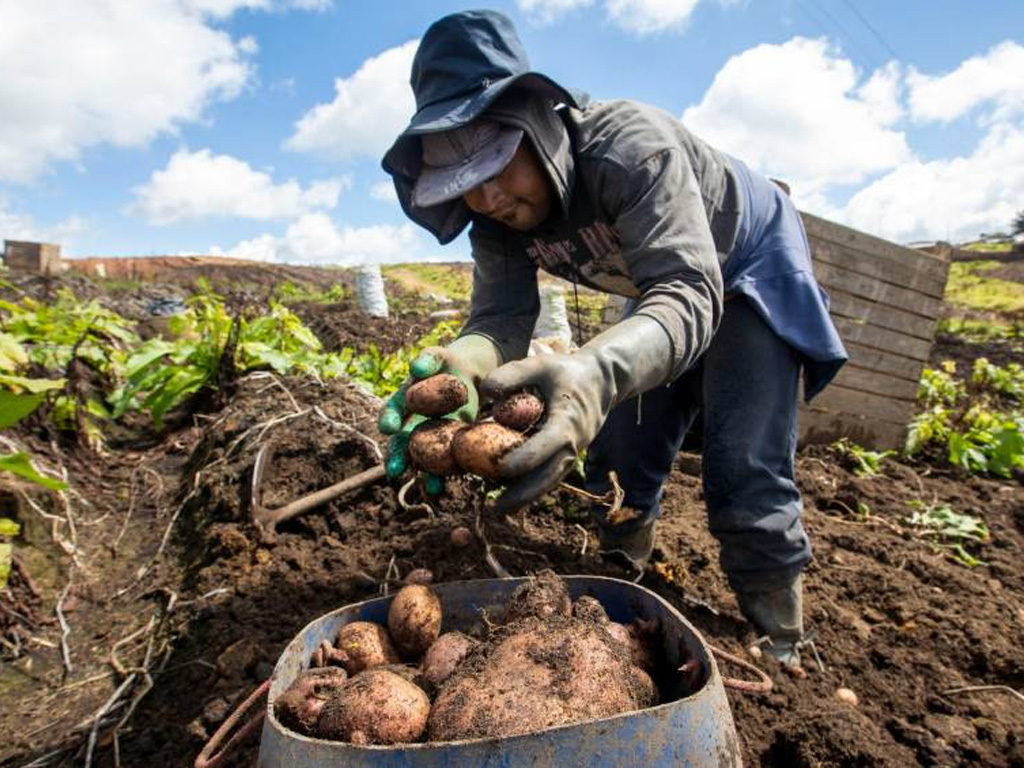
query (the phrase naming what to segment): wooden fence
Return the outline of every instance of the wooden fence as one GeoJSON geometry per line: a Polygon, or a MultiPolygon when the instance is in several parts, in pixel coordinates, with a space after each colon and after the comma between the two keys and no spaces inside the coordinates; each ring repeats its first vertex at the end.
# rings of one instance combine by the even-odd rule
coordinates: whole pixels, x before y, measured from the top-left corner
{"type": "Polygon", "coordinates": [[[831,384],[808,405],[801,405],[800,432],[802,443],[829,442],[845,435],[860,445],[876,449],[901,448],[906,435],[908,423],[916,411],[916,393],[920,375],[929,358],[945,289],[950,262],[940,257],[909,248],[803,213],[817,279],[831,295],[830,313],[851,358],[831,384]]]}

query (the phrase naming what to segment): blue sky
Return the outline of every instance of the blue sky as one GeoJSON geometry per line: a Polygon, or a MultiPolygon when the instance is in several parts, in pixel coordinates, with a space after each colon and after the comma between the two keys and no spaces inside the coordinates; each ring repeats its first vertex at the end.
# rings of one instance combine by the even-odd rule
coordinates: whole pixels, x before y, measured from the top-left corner
{"type": "MultiPolygon", "coordinates": [[[[443,249],[403,217],[378,160],[412,113],[407,74],[417,40],[430,22],[447,13],[480,5],[424,0],[0,0],[0,238],[58,241],[69,256],[216,253],[288,262],[352,264],[469,257],[465,238],[443,249]]],[[[936,238],[960,240],[1003,228],[1024,204],[1024,7],[1020,0],[899,0],[510,0],[489,5],[513,17],[536,69],[598,98],[633,98],[660,106],[683,120],[694,132],[765,173],[788,180],[800,208],[900,242],[936,238]]]]}

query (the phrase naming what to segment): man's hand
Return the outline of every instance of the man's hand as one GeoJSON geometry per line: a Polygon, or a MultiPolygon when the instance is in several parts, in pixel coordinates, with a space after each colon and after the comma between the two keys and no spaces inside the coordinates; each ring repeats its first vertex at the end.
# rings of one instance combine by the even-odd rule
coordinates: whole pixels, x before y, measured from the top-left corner
{"type": "MultiPolygon", "coordinates": [[[[431,347],[422,351],[410,365],[410,376],[384,406],[379,417],[378,427],[383,434],[390,436],[385,466],[388,477],[394,478],[403,474],[408,467],[408,442],[411,434],[427,417],[412,412],[407,403],[405,395],[410,386],[440,373],[447,373],[456,377],[465,385],[467,394],[465,403],[442,417],[470,422],[475,421],[479,407],[478,380],[501,362],[497,347],[488,339],[481,336],[469,335],[460,338],[447,347],[431,347]]],[[[440,490],[440,481],[436,478],[428,478],[428,490],[440,490]]]]}
{"type": "Polygon", "coordinates": [[[613,407],[627,399],[668,381],[673,369],[672,345],[668,334],[655,319],[634,315],[599,335],[574,353],[541,355],[507,364],[495,370],[481,382],[480,393],[488,399],[499,400],[519,389],[535,388],[546,402],[546,417],[539,430],[520,447],[508,453],[499,463],[500,474],[511,481],[495,506],[499,513],[515,510],[550,490],[570,471],[579,453],[593,441],[613,407]]]}

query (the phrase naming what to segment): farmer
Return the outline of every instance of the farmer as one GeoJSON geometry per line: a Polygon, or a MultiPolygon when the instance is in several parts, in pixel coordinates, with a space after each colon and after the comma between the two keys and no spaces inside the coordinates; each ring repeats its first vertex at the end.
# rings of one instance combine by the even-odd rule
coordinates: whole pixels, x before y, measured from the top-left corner
{"type": "MultiPolygon", "coordinates": [[[[827,313],[827,298],[814,280],[802,220],[786,195],[772,183],[692,135],[669,113],[632,101],[593,102],[532,70],[510,19],[494,11],[474,11],[445,16],[426,30],[410,72],[418,111],[383,159],[405,213],[446,244],[468,227],[475,269],[470,315],[457,341],[425,352],[411,367],[415,379],[449,370],[470,383],[471,403],[459,416],[474,418],[478,394],[491,400],[526,386],[541,391],[548,414],[539,432],[501,460],[508,487],[496,503],[499,512],[518,508],[554,487],[585,448],[588,490],[605,493],[613,469],[625,491],[625,521],[614,525],[595,509],[602,549],[643,568],[651,555],[663,486],[682,441],[699,415],[703,434],[703,483],[711,530],[721,544],[721,563],[745,615],[770,642],[765,649],[787,665],[797,666],[803,636],[801,574],[811,555],[794,474],[799,373],[807,400],[824,387],[848,357],[827,313]],[[570,354],[526,355],[538,310],[537,268],[579,284],[630,299],[626,318],[570,354]]],[[[400,393],[381,412],[382,432],[407,437],[409,421],[400,393]]],[[[406,469],[405,439],[393,439],[387,470],[393,477],[406,469]]]]}

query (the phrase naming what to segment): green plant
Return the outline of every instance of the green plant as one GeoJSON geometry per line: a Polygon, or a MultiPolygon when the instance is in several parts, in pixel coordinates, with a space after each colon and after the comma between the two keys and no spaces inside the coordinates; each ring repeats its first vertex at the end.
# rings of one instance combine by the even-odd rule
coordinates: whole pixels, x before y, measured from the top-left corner
{"type": "Polygon", "coordinates": [[[949,463],[972,473],[986,473],[1009,478],[1016,469],[1024,468],[1024,415],[1018,410],[1007,411],[998,409],[994,396],[998,395],[1019,401],[1024,382],[1020,365],[1014,364],[1001,368],[980,357],[975,363],[970,379],[966,381],[955,379],[955,366],[950,362],[943,363],[942,370],[924,369],[918,395],[924,409],[911,422],[904,453],[912,457],[932,445],[943,450],[949,463]]]}
{"type": "Polygon", "coordinates": [[[964,514],[957,513],[947,505],[927,505],[918,499],[908,503],[915,510],[905,521],[908,525],[923,530],[925,536],[938,546],[949,549],[954,560],[970,567],[983,564],[965,548],[969,545],[986,544],[990,539],[990,533],[985,523],[979,518],[964,514]]]}
{"type": "Polygon", "coordinates": [[[951,264],[945,299],[952,304],[976,310],[993,310],[1003,312],[1014,312],[1024,309],[1024,284],[992,277],[986,274],[1003,266],[997,261],[970,261],[968,262],[955,262],[951,264]]]}
{"type": "Polygon", "coordinates": [[[8,540],[17,536],[20,532],[20,526],[14,521],[4,517],[0,517],[0,589],[6,587],[12,565],[13,553],[13,544],[8,540]]]}
{"type": "Polygon", "coordinates": [[[895,451],[887,451],[879,452],[868,450],[854,443],[847,438],[842,438],[830,445],[839,455],[844,456],[852,460],[854,467],[853,471],[855,475],[863,477],[875,476],[880,472],[882,461],[890,456],[895,455],[895,451]]]}

